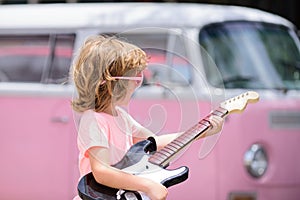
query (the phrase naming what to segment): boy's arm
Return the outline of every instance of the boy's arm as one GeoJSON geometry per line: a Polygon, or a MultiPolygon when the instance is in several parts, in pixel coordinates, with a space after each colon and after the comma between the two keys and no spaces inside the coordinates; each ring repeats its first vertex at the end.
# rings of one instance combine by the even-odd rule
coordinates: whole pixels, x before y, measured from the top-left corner
{"type": "Polygon", "coordinates": [[[147,139],[149,137],[154,137],[156,142],[157,148],[159,150],[169,143],[173,140],[177,138],[181,133],[174,133],[166,134],[158,136],[156,135],[148,129],[144,127],[140,127],[138,136],[134,137],[134,144],[140,141],[147,139]]]}
{"type": "Polygon", "coordinates": [[[100,147],[94,147],[88,150],[90,163],[93,175],[96,181],[101,184],[113,188],[118,188],[126,190],[130,190],[144,192],[149,198],[154,200],[159,199],[165,199],[167,195],[168,191],[167,191],[166,187],[149,179],[141,177],[136,176],[122,171],[107,164],[108,162],[108,153],[107,149],[100,147]]]}
{"type": "MultiPolygon", "coordinates": [[[[138,141],[146,139],[151,136],[155,138],[158,150],[162,148],[171,142],[182,134],[184,132],[166,134],[158,136],[157,136],[149,130],[143,127],[141,127],[140,130],[140,134],[138,134],[142,137],[136,138],[135,137],[134,143],[138,142],[138,141]]],[[[211,116],[210,118],[211,128],[206,131],[205,133],[201,134],[201,136],[197,139],[202,138],[215,134],[221,131],[224,121],[224,119],[220,117],[216,116],[211,116]]]]}

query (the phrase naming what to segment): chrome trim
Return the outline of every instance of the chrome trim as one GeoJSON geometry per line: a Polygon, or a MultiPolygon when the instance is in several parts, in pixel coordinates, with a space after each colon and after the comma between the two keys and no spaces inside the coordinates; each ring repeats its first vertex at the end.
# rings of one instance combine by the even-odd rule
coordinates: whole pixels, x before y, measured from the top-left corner
{"type": "Polygon", "coordinates": [[[253,143],[250,148],[245,152],[244,157],[244,165],[246,169],[249,174],[250,175],[255,178],[259,178],[263,176],[266,172],[268,168],[268,158],[267,153],[263,146],[261,144],[253,143]]]}
{"type": "Polygon", "coordinates": [[[47,97],[51,96],[62,97],[72,97],[75,91],[74,87],[71,85],[48,84],[36,83],[0,83],[0,99],[1,97],[10,96],[16,96],[20,97],[24,96],[33,97],[47,97]]]}
{"type": "Polygon", "coordinates": [[[282,111],[271,111],[269,114],[269,126],[274,129],[300,129],[300,111],[284,110],[282,111]]]}

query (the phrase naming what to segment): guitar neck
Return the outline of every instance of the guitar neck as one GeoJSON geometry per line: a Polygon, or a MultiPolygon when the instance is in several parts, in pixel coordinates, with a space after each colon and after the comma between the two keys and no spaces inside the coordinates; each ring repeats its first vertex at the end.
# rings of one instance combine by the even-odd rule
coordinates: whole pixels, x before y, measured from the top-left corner
{"type": "Polygon", "coordinates": [[[221,107],[219,107],[219,108],[213,111],[206,117],[200,121],[188,130],[186,131],[163,148],[155,153],[149,157],[149,162],[162,167],[166,167],[172,159],[176,157],[177,154],[191,143],[207,130],[209,129],[211,125],[209,121],[209,117],[212,115],[216,115],[221,117],[223,118],[228,114],[227,110],[221,107]]]}

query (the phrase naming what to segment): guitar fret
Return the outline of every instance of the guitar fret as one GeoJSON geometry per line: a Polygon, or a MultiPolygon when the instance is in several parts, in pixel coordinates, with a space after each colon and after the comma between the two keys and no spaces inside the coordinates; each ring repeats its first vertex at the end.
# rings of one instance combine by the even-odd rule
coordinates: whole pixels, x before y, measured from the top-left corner
{"type": "Polygon", "coordinates": [[[173,148],[172,147],[172,146],[167,145],[163,148],[165,148],[172,152],[173,153],[175,153],[177,149],[173,148]]]}
{"type": "Polygon", "coordinates": [[[222,117],[222,116],[224,113],[216,111],[212,113],[212,115],[216,115],[217,116],[222,117]]]}
{"type": "Polygon", "coordinates": [[[176,139],[179,140],[181,143],[186,144],[191,140],[192,139],[190,139],[186,137],[180,137],[176,139]]]}
{"type": "Polygon", "coordinates": [[[193,138],[190,136],[189,137],[185,135],[181,136],[180,136],[179,140],[180,139],[182,142],[186,144],[187,143],[193,138]]]}
{"type": "Polygon", "coordinates": [[[225,109],[220,107],[219,108],[213,111],[212,114],[222,117],[223,117],[229,112],[225,109]]]}
{"type": "Polygon", "coordinates": [[[168,144],[164,147],[167,148],[173,151],[177,151],[177,148],[174,147],[168,144]]]}
{"type": "Polygon", "coordinates": [[[193,130],[193,132],[190,132],[186,134],[183,134],[184,137],[189,137],[189,140],[193,139],[198,135],[200,135],[198,134],[202,132],[209,126],[205,125],[199,123],[199,124],[197,128],[198,129],[193,130]]]}
{"type": "Polygon", "coordinates": [[[157,152],[149,158],[149,162],[150,162],[157,165],[161,165],[162,162],[163,164],[163,162],[166,158],[165,156],[158,152],[157,152]]]}
{"type": "Polygon", "coordinates": [[[210,126],[210,122],[208,120],[204,119],[200,121],[199,124],[206,126],[210,126]]]}
{"type": "Polygon", "coordinates": [[[220,106],[217,110],[220,112],[225,113],[223,114],[228,114],[228,110],[221,107],[220,106]]]}
{"type": "Polygon", "coordinates": [[[159,150],[156,154],[158,157],[159,158],[165,159],[166,155],[165,155],[160,151],[159,150]]]}
{"type": "Polygon", "coordinates": [[[207,126],[199,123],[199,124],[196,125],[198,126],[193,126],[195,127],[191,130],[185,133],[178,137],[178,138],[181,142],[182,140],[184,144],[186,144],[190,142],[200,133],[207,128],[207,126]]]}
{"type": "Polygon", "coordinates": [[[186,135],[191,135],[189,136],[195,137],[193,136],[199,132],[199,127],[198,127],[194,129],[189,132],[186,133],[186,135]]]}
{"type": "Polygon", "coordinates": [[[199,125],[201,121],[199,122],[190,129],[189,130],[193,131],[197,131],[199,129],[199,125]]]}
{"type": "Polygon", "coordinates": [[[196,131],[197,132],[198,132],[200,127],[202,126],[199,126],[199,123],[197,124],[192,128],[188,130],[188,131],[183,134],[186,135],[191,135],[191,133],[193,137],[196,131]]]}
{"type": "Polygon", "coordinates": [[[173,155],[171,153],[164,148],[165,149],[161,149],[160,152],[164,155],[169,156],[173,155]]]}
{"type": "Polygon", "coordinates": [[[185,144],[176,139],[171,142],[173,142],[180,146],[185,145],[185,144]]]}
{"type": "Polygon", "coordinates": [[[190,133],[186,133],[180,136],[181,141],[186,140],[190,141],[191,140],[194,138],[195,133],[191,132],[190,133]]]}
{"type": "MultiPolygon", "coordinates": [[[[163,155],[157,152],[156,154],[155,152],[155,156],[151,157],[154,159],[150,162],[153,162],[156,164],[160,164],[161,163],[166,159],[165,156],[161,156],[163,155]]],[[[150,159],[148,160],[150,161],[150,159]]]]}
{"type": "Polygon", "coordinates": [[[177,149],[177,150],[180,149],[181,146],[178,145],[172,142],[170,143],[169,144],[169,145],[177,149]]]}
{"type": "Polygon", "coordinates": [[[175,141],[181,145],[184,145],[186,143],[182,142],[182,139],[181,141],[179,137],[174,140],[175,141]]]}
{"type": "Polygon", "coordinates": [[[154,163],[152,164],[159,165],[160,166],[162,162],[162,161],[155,159],[152,158],[154,157],[150,157],[149,160],[149,162],[154,163]]]}
{"type": "Polygon", "coordinates": [[[211,114],[211,115],[222,116],[223,113],[217,110],[214,110],[211,114]]]}

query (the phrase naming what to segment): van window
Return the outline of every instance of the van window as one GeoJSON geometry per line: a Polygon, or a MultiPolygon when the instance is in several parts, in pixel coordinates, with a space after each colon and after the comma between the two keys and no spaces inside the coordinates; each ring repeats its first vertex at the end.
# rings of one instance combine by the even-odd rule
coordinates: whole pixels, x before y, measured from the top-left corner
{"type": "Polygon", "coordinates": [[[60,84],[65,83],[68,81],[69,73],[69,69],[71,64],[72,54],[74,46],[75,35],[57,35],[53,38],[52,43],[52,55],[50,55],[49,64],[47,69],[49,69],[48,74],[49,75],[44,75],[49,78],[44,82],[49,83],[53,83],[60,84]]]}
{"type": "Polygon", "coordinates": [[[68,72],[70,66],[74,40],[74,36],[68,35],[9,35],[3,36],[0,36],[0,82],[23,82],[38,83],[42,82],[49,83],[61,83],[67,80],[68,72]]]}
{"type": "MultiPolygon", "coordinates": [[[[222,75],[223,81],[225,88],[243,88],[266,89],[300,89],[300,52],[295,42],[294,37],[296,37],[292,31],[286,28],[281,26],[263,23],[228,22],[226,23],[220,23],[207,26],[200,32],[199,37],[200,43],[212,58],[222,75]]],[[[208,67],[205,68],[208,80],[211,84],[218,87],[221,83],[214,81],[213,76],[208,67]]]]}
{"type": "Polygon", "coordinates": [[[186,51],[183,38],[180,35],[167,33],[154,33],[150,31],[147,33],[123,33],[117,36],[124,39],[129,42],[134,44],[141,48],[146,52],[149,57],[149,63],[147,68],[148,72],[145,76],[146,81],[144,85],[157,84],[164,85],[183,86],[188,85],[192,80],[191,66],[186,57],[186,51]]]}

